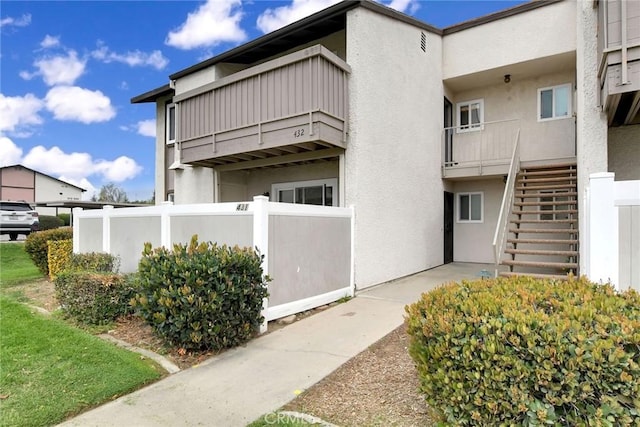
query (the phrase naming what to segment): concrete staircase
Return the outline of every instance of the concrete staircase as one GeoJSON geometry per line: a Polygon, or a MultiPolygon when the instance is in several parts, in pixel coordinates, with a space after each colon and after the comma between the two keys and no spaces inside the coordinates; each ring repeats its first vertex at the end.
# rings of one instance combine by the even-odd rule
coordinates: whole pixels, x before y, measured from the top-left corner
{"type": "Polygon", "coordinates": [[[527,275],[543,278],[566,279],[568,272],[578,275],[578,214],[577,191],[577,172],[575,163],[565,163],[531,167],[523,167],[517,177],[515,185],[514,202],[511,214],[505,253],[501,264],[509,267],[508,271],[500,272],[501,276],[527,275]]]}

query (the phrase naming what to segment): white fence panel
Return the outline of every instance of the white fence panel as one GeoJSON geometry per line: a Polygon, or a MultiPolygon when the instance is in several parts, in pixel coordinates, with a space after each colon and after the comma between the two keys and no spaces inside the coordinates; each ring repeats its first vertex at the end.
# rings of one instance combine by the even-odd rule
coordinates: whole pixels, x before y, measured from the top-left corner
{"type": "Polygon", "coordinates": [[[590,181],[586,193],[585,216],[587,223],[585,230],[587,234],[582,240],[583,250],[583,271],[593,281],[610,282],[619,290],[633,288],[640,291],[640,181],[616,181],[613,173],[590,174],[590,181]]]}
{"type": "Polygon", "coordinates": [[[120,256],[122,272],[136,272],[145,242],[150,242],[153,247],[165,246],[169,248],[176,243],[188,243],[193,235],[197,234],[200,241],[212,241],[221,244],[255,247],[264,255],[263,272],[274,279],[269,288],[271,296],[264,304],[263,316],[268,321],[323,305],[354,294],[353,253],[353,209],[330,207],[272,203],[265,196],[256,196],[252,202],[181,205],[165,204],[158,206],[116,209],[108,206],[101,210],[74,209],[74,253],[101,251],[120,256]]]}

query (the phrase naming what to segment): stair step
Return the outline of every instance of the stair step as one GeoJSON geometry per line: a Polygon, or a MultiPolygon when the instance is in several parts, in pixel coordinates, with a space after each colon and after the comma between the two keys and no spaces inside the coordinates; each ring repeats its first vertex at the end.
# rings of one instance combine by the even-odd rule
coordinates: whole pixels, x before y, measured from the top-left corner
{"type": "Polygon", "coordinates": [[[578,229],[539,229],[527,228],[511,229],[510,227],[509,232],[516,234],[540,233],[561,234],[578,234],[578,229]]]}
{"type": "Polygon", "coordinates": [[[507,239],[507,243],[518,244],[558,244],[575,245],[579,244],[577,239],[523,239],[517,238],[519,239],[507,239]]]}
{"type": "Polygon", "coordinates": [[[538,178],[528,178],[529,175],[519,174],[516,181],[518,184],[525,183],[541,183],[560,182],[564,182],[571,183],[577,181],[577,176],[574,175],[570,176],[559,176],[555,177],[546,175],[538,178]]]}
{"type": "Polygon", "coordinates": [[[566,163],[549,164],[524,167],[521,167],[522,170],[531,171],[536,171],[552,169],[575,169],[576,166],[576,162],[564,162],[566,163]]]}
{"type": "MultiPolygon", "coordinates": [[[[547,185],[525,186],[516,186],[516,190],[520,191],[541,190],[559,190],[563,189],[570,190],[575,190],[576,187],[575,184],[557,184],[555,185],[547,185]]],[[[558,194],[562,194],[562,191],[557,193],[547,193],[550,195],[558,194]]]]}
{"type": "Polygon", "coordinates": [[[528,261],[505,260],[500,263],[503,265],[515,266],[528,267],[545,268],[572,269],[577,269],[578,265],[577,263],[569,262],[564,263],[560,262],[550,262],[528,261]]]}
{"type": "MultiPolygon", "coordinates": [[[[573,224],[577,223],[578,219],[570,219],[548,220],[543,220],[537,219],[535,220],[532,219],[528,220],[513,220],[509,222],[516,224],[573,224]]],[[[545,211],[548,213],[556,213],[553,211],[545,211]]]]}
{"type": "Polygon", "coordinates": [[[532,273],[510,272],[499,272],[499,276],[506,277],[528,276],[536,278],[545,279],[568,280],[568,276],[566,275],[542,274],[544,273],[532,273]]]}
{"type": "MultiPolygon", "coordinates": [[[[532,201],[526,202],[518,201],[514,201],[513,205],[516,206],[558,206],[556,205],[568,206],[577,205],[577,200],[567,200],[565,201],[538,201],[534,202],[532,201]]],[[[545,213],[553,213],[555,212],[550,210],[545,213]]]]}
{"type": "Polygon", "coordinates": [[[578,255],[578,251],[549,250],[544,250],[522,249],[505,249],[505,253],[516,255],[520,254],[525,255],[538,255],[547,256],[545,255],[554,256],[565,256],[569,257],[578,255]]]}
{"type": "Polygon", "coordinates": [[[572,192],[550,193],[541,193],[537,192],[531,193],[519,193],[514,195],[515,198],[532,198],[555,197],[572,197],[577,196],[577,192],[571,191],[572,192]]]}
{"type": "Polygon", "coordinates": [[[579,212],[575,209],[569,209],[565,210],[516,210],[512,211],[512,214],[519,215],[531,215],[554,214],[576,214],[579,212]]]}

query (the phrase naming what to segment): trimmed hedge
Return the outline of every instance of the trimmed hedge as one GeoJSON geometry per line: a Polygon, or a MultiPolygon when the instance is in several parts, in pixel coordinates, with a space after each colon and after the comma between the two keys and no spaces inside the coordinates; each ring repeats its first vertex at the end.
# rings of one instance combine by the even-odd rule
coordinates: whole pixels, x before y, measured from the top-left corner
{"type": "Polygon", "coordinates": [[[71,214],[67,213],[60,213],[59,215],[58,213],[58,218],[60,218],[63,222],[63,226],[70,226],[71,224],[71,214]]]}
{"type": "Polygon", "coordinates": [[[65,314],[84,324],[95,325],[107,324],[126,314],[130,313],[131,309],[128,303],[135,293],[128,276],[105,273],[66,270],[57,275],[54,282],[57,298],[65,314]]]}
{"type": "Polygon", "coordinates": [[[48,264],[48,249],[47,242],[50,241],[65,240],[72,239],[73,233],[72,228],[68,227],[55,228],[57,229],[40,231],[29,234],[25,243],[25,250],[30,256],[34,263],[44,275],[49,275],[48,264]]]}
{"type": "Polygon", "coordinates": [[[415,362],[427,402],[440,413],[446,425],[506,425],[530,426],[547,425],[596,426],[614,426],[640,425],[640,295],[632,290],[618,295],[609,285],[597,285],[586,280],[550,281],[521,277],[450,284],[423,295],[419,301],[406,307],[408,331],[411,337],[409,352],[415,362]]]}
{"type": "Polygon", "coordinates": [[[98,252],[73,254],[73,240],[61,240],[59,241],[48,241],[48,265],[50,278],[53,280],[58,273],[64,270],[100,272],[103,273],[117,273],[119,268],[119,258],[111,254],[98,252]]]}
{"type": "Polygon", "coordinates": [[[64,220],[56,216],[40,215],[38,218],[39,226],[39,230],[44,231],[42,230],[46,230],[55,229],[64,226],[64,220]]]}
{"type": "Polygon", "coordinates": [[[58,273],[59,273],[68,267],[73,251],[73,239],[66,239],[68,240],[47,241],[48,249],[48,267],[50,279],[54,280],[58,273]]]}
{"type": "Polygon", "coordinates": [[[163,248],[152,249],[150,243],[145,245],[137,276],[138,293],[131,302],[140,314],[169,344],[189,350],[219,349],[236,346],[250,339],[263,320],[261,313],[263,299],[267,297],[266,285],[269,278],[263,276],[261,265],[262,257],[254,249],[222,246],[211,243],[199,243],[194,235],[189,245],[174,245],[173,251],[163,248]]]}

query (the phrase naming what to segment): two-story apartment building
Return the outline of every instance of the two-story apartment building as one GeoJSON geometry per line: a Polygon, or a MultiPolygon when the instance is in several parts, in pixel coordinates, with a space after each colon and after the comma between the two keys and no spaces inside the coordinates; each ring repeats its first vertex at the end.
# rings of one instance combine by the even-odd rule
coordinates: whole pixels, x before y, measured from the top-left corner
{"type": "Polygon", "coordinates": [[[551,274],[579,269],[581,198],[590,173],[614,171],[618,179],[640,179],[640,2],[622,0],[600,1],[535,1],[441,30],[369,0],[341,3],[169,76],[169,84],[132,98],[133,103],[155,102],[157,117],[156,158],[156,194],[177,204],[246,201],[257,195],[268,195],[271,201],[355,207],[355,282],[360,289],[449,262],[494,262],[495,251],[508,271],[551,274]]]}

